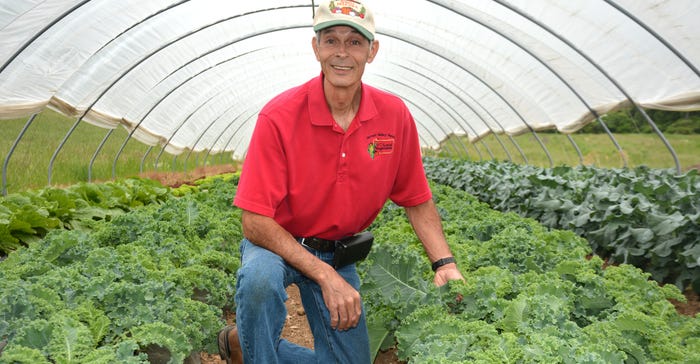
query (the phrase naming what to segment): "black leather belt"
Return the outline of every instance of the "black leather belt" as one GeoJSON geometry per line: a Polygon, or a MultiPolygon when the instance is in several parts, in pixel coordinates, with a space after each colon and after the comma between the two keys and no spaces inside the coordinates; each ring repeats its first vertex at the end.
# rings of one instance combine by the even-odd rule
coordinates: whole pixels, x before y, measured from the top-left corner
{"type": "Polygon", "coordinates": [[[313,237],[308,237],[304,238],[297,238],[298,241],[303,245],[311,248],[318,251],[327,252],[334,252],[335,250],[337,240],[329,240],[313,237]]]}

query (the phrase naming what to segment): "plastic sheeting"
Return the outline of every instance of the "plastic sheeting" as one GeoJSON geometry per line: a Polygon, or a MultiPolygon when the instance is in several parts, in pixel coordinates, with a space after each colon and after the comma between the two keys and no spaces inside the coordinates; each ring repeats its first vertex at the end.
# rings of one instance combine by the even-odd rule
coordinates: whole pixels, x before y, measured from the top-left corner
{"type": "MultiPolygon", "coordinates": [[[[700,0],[542,0],[382,1],[365,1],[375,12],[380,49],[377,59],[366,69],[365,82],[403,97],[416,118],[423,146],[434,147],[452,134],[466,135],[473,141],[491,133],[515,135],[532,130],[555,128],[564,133],[573,133],[605,112],[634,103],[643,107],[682,111],[700,109],[700,0]]],[[[0,119],[26,117],[49,107],[82,121],[108,128],[124,127],[144,144],[165,146],[167,152],[177,154],[187,150],[231,151],[236,158],[244,156],[258,110],[274,95],[319,74],[320,68],[312,54],[312,1],[151,0],[0,0],[0,119]]]]}

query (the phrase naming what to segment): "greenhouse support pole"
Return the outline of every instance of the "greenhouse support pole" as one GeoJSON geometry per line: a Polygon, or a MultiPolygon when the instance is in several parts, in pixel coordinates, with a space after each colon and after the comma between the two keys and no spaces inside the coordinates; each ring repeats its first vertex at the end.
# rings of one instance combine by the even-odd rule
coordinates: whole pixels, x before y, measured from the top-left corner
{"type": "Polygon", "coordinates": [[[641,106],[636,103],[633,103],[637,109],[642,115],[665,145],[673,157],[676,168],[677,173],[680,174],[682,172],[679,159],[674,149],[668,140],[663,133],[658,127],[655,122],[651,119],[641,106]]]}
{"type": "MultiPolygon", "coordinates": [[[[664,38],[645,23],[612,0],[604,0],[606,3],[615,8],[643,28],[660,42],[679,58],[684,63],[700,78],[700,70],[675,47],[664,38]]],[[[652,127],[656,133],[662,140],[671,153],[675,162],[677,173],[681,174],[681,167],[676,153],[663,133],[659,130],[657,126],[642,108],[637,106],[637,108],[652,127]]]]}
{"type": "MultiPolygon", "coordinates": [[[[381,33],[386,36],[394,38],[394,39],[408,43],[438,57],[443,59],[459,68],[463,71],[469,74],[490,90],[520,119],[520,121],[534,133],[534,131],[524,118],[510,102],[502,95],[482,78],[481,78],[471,71],[451,58],[446,57],[433,50],[420,45],[418,45],[393,34],[385,33],[381,33]]],[[[513,138],[511,140],[516,146],[527,164],[527,158],[522,150],[513,138]]],[[[540,145],[548,156],[550,156],[550,164],[553,163],[550,155],[545,145],[537,138],[540,142],[540,145]]]]}
{"type": "MultiPolygon", "coordinates": [[[[499,136],[487,122],[485,118],[468,102],[454,92],[453,91],[434,79],[405,66],[399,65],[398,66],[408,71],[424,77],[429,81],[440,87],[444,88],[448,92],[461,101],[465,105],[478,117],[494,136],[503,149],[510,161],[512,161],[512,156],[501,140],[499,136]]],[[[469,99],[483,110],[484,110],[489,117],[503,130],[502,126],[488,110],[472,96],[465,92],[469,99]]],[[[447,83],[456,89],[463,91],[460,87],[450,80],[445,78],[438,74],[434,76],[440,77],[444,83],[447,83]]],[[[482,140],[478,140],[483,144],[492,160],[496,159],[491,149],[486,142],[482,140]]],[[[478,134],[474,128],[470,123],[466,122],[467,126],[474,134],[478,139],[478,134]]],[[[483,161],[483,157],[480,150],[477,148],[475,143],[472,143],[480,158],[483,161]]],[[[427,68],[419,64],[415,64],[415,66],[428,70],[427,68]]]]}
{"type": "MultiPolygon", "coordinates": [[[[179,41],[214,26],[239,17],[247,16],[252,14],[261,13],[273,10],[293,8],[301,8],[309,6],[307,5],[294,5],[290,6],[286,6],[270,9],[263,9],[243,14],[239,14],[207,24],[195,30],[186,33],[173,40],[167,42],[148,54],[129,68],[100,94],[90,107],[94,106],[112,87],[134,69],[162,50],[179,41]]],[[[297,25],[283,28],[274,29],[248,36],[228,42],[223,45],[198,56],[195,60],[203,57],[215,51],[247,39],[263,34],[271,33],[276,31],[289,29],[304,28],[308,25],[297,25]]],[[[165,97],[162,97],[149,111],[133,129],[126,138],[120,150],[115,157],[115,165],[123,149],[133,135],[135,131],[145,119],[147,115],[155,109],[165,97]]],[[[178,6],[186,1],[181,2],[170,7],[178,6]]],[[[155,168],[157,169],[158,160],[156,160],[155,168]]],[[[168,95],[176,90],[173,89],[168,95]]],[[[196,75],[189,77],[193,79],[196,75]]],[[[182,68],[186,65],[184,65],[178,68],[182,68]]]]}
{"type": "MultiPolygon", "coordinates": [[[[188,82],[210,70],[241,57],[261,50],[265,48],[261,48],[239,54],[231,58],[226,59],[216,64],[206,68],[197,73],[192,75],[178,84],[166,93],[150,107],[148,111],[143,115],[130,132],[125,139],[120,150],[115,159],[115,164],[121,153],[123,148],[133,136],[136,130],[145,120],[164,100],[183,86],[188,82]]],[[[213,50],[202,54],[174,70],[164,78],[164,80],[174,75],[179,70],[213,52],[213,50]]],[[[156,160],[155,168],[157,169],[158,160],[156,160]]],[[[214,50],[218,50],[222,47],[218,47],[214,50]]]]}
{"type": "MultiPolygon", "coordinates": [[[[176,171],[176,163],[178,155],[173,155],[171,166],[171,172],[175,173],[176,171]]],[[[186,174],[186,171],[185,172],[186,174]]]]}
{"type": "MultiPolygon", "coordinates": [[[[51,179],[53,172],[53,165],[56,158],[61,150],[80,123],[83,118],[104,94],[112,87],[114,83],[106,89],[84,112],[73,125],[54,152],[49,163],[48,184],[51,185],[51,179]]],[[[92,0],[84,0],[71,8],[45,27],[31,39],[4,64],[0,71],[0,73],[26,48],[35,40],[50,28],[61,20],[75,11],[82,6],[91,1],[92,0]]],[[[186,0],[179,3],[181,4],[191,0],[186,0]]],[[[167,10],[166,8],[161,11],[167,10]]]]}
{"type": "MultiPolygon", "coordinates": [[[[213,126],[220,120],[222,116],[235,107],[237,105],[231,105],[212,121],[209,124],[199,135],[195,141],[195,142],[188,152],[185,158],[185,165],[187,165],[187,162],[195,149],[204,136],[211,128],[213,126]]],[[[198,165],[198,157],[195,161],[195,169],[198,165]]],[[[204,160],[203,166],[206,166],[206,160],[204,160]]],[[[207,155],[209,153],[207,150],[207,155]]]]}
{"type": "Polygon", "coordinates": [[[614,78],[599,64],[587,54],[577,47],[570,41],[546,25],[512,5],[502,0],[493,0],[496,2],[542,28],[564,43],[584,58],[612,83],[642,115],[665,145],[673,157],[675,164],[677,173],[681,174],[681,167],[676,152],[654,122],[641,107],[622,86],[618,81],[614,78]]]}
{"type": "MultiPolygon", "coordinates": [[[[205,166],[207,161],[207,160],[211,152],[227,130],[233,126],[237,120],[241,117],[242,113],[233,118],[233,119],[222,131],[207,149],[207,153],[205,154],[204,161],[205,166]]],[[[240,130],[245,124],[245,122],[243,122],[233,131],[229,141],[227,141],[222,149],[224,152],[227,145],[230,141],[240,130]]],[[[253,114],[257,112],[257,108],[252,107],[245,111],[253,114]]],[[[245,121],[249,120],[246,117],[245,121]]]]}
{"type": "Polygon", "coordinates": [[[38,115],[35,113],[28,119],[23,128],[18,135],[15,141],[11,147],[7,155],[4,160],[2,171],[2,195],[5,196],[7,195],[7,169],[9,161],[15,150],[17,146],[36,117],[38,115]]]}
{"type": "Polygon", "coordinates": [[[97,157],[97,156],[104,146],[106,142],[112,134],[113,133],[115,129],[110,129],[96,149],[90,161],[88,169],[88,182],[92,182],[92,171],[94,163],[97,157]]]}
{"type": "MultiPolygon", "coordinates": [[[[404,86],[418,93],[437,104],[439,103],[435,100],[443,101],[434,93],[430,91],[431,95],[428,95],[417,88],[418,87],[411,86],[401,81],[388,77],[379,75],[378,77],[392,81],[404,86]]],[[[450,116],[466,135],[468,134],[457,117],[453,116],[453,114],[459,116],[461,115],[448,103],[444,102],[444,105],[438,105],[444,112],[450,116]],[[447,109],[452,110],[451,114],[447,109]]],[[[462,142],[461,138],[458,138],[459,144],[464,151],[465,155],[468,159],[471,159],[466,145],[462,142]]],[[[455,135],[454,132],[449,133],[436,122],[436,123],[445,135],[445,141],[447,141],[450,135],[455,135]]],[[[483,157],[478,149],[475,148],[480,160],[483,160],[483,157]]],[[[454,94],[449,90],[439,85],[449,93],[454,94]]],[[[398,65],[396,66],[404,68],[402,67],[404,66],[398,65]]]]}
{"type": "MultiPolygon", "coordinates": [[[[544,67],[548,70],[568,88],[597,119],[607,131],[607,128],[599,117],[596,112],[576,89],[547,63],[534,53],[528,48],[515,41],[512,37],[502,32],[498,29],[488,24],[473,17],[450,8],[445,4],[438,4],[490,30],[512,43],[535,59],[544,67]]],[[[609,136],[620,154],[622,156],[622,148],[621,148],[612,134],[608,133],[609,136]]],[[[530,129],[537,140],[540,141],[538,136],[532,128],[526,123],[525,123],[530,129]]],[[[626,160],[623,159],[623,163],[626,168],[627,165],[626,160]]],[[[545,153],[550,154],[545,147],[545,153]]],[[[552,161],[550,156],[550,165],[553,165],[552,161]]],[[[496,1],[500,4],[502,2],[496,1]]],[[[539,143],[543,146],[542,142],[539,143]]]]}
{"type": "MultiPolygon", "coordinates": [[[[428,99],[432,100],[434,99],[429,97],[414,87],[410,86],[403,82],[384,76],[379,75],[378,77],[394,82],[422,95],[428,99]]],[[[447,138],[449,134],[442,126],[439,122],[432,117],[429,117],[433,122],[442,132],[447,138]]],[[[456,122],[458,123],[456,119],[441,105],[439,105],[440,109],[441,109],[447,114],[456,122]]],[[[469,157],[468,149],[464,146],[464,143],[460,143],[461,146],[466,156],[469,157]]],[[[425,115],[431,115],[416,104],[413,105],[424,113],[425,115]]],[[[453,147],[455,154],[459,155],[459,152],[457,152],[456,147],[453,147]]],[[[439,139],[437,144],[440,145],[439,139]]]]}
{"type": "Polygon", "coordinates": [[[664,38],[645,23],[618,4],[611,0],[603,0],[611,6],[615,8],[643,28],[665,46],[673,53],[695,73],[700,78],[700,70],[677,49],[664,38]]]}
{"type": "MultiPolygon", "coordinates": [[[[176,127],[163,145],[161,149],[156,158],[155,164],[156,170],[159,162],[160,158],[168,145],[170,145],[173,139],[176,135],[181,129],[194,115],[211,101],[222,93],[217,93],[206,100],[198,106],[180,122],[178,126],[176,127]]],[[[185,173],[186,171],[186,163],[185,165],[185,173]]]]}
{"type": "MultiPolygon", "coordinates": [[[[232,134],[224,146],[223,150],[237,150],[238,146],[244,138],[240,138],[238,142],[235,146],[234,148],[229,148],[229,146],[233,140],[233,139],[242,128],[244,126],[247,124],[248,120],[252,119],[257,113],[257,111],[256,111],[246,118],[236,130],[232,134]]],[[[247,154],[247,149],[246,152],[247,154]]]]}
{"type": "MultiPolygon", "coordinates": [[[[566,136],[571,143],[572,145],[575,149],[579,158],[579,164],[582,165],[583,165],[584,161],[583,160],[583,156],[581,151],[574,139],[572,138],[570,134],[566,134],[566,136]]],[[[625,164],[626,166],[626,161],[625,164]]]]}
{"type": "MultiPolygon", "coordinates": [[[[416,124],[424,128],[430,136],[434,141],[435,144],[440,145],[440,141],[423,123],[417,120],[414,120],[416,124]]],[[[413,106],[418,109],[425,114],[428,115],[428,113],[419,106],[409,100],[404,101],[408,104],[414,105],[413,106]]],[[[438,125],[440,124],[435,121],[435,120],[431,118],[434,123],[438,125]]],[[[440,129],[445,133],[444,129],[440,129]]],[[[429,145],[429,142],[424,144],[429,145]]],[[[456,150],[455,148],[455,152],[456,154],[456,150]]],[[[419,137],[420,139],[420,134],[419,137]]]]}
{"type": "Polygon", "coordinates": [[[206,165],[208,159],[213,147],[216,145],[223,135],[225,131],[229,129],[232,126],[236,119],[234,117],[234,121],[230,122],[215,139],[212,143],[210,148],[205,150],[207,150],[203,159],[203,164],[206,165]]]}
{"type": "Polygon", "coordinates": [[[149,155],[153,148],[153,146],[149,146],[143,156],[140,163],[139,172],[143,174],[144,170],[145,161],[148,155],[149,155]]]}
{"type": "Polygon", "coordinates": [[[516,147],[523,158],[525,164],[529,164],[528,158],[526,156],[524,152],[521,147],[513,137],[512,135],[508,134],[508,136],[511,141],[516,147]]]}
{"type": "Polygon", "coordinates": [[[0,69],[0,74],[27,48],[32,44],[46,32],[56,24],[61,21],[66,17],[70,15],[75,11],[92,0],[83,0],[67,10],[48,24],[24,43],[3,65],[0,69]]]}
{"type": "Polygon", "coordinates": [[[62,140],[59,145],[55,150],[50,160],[48,170],[48,185],[51,186],[53,166],[58,155],[65,145],[67,141],[72,135],[80,124],[82,118],[87,114],[87,109],[84,114],[79,118],[76,121],[71,127],[62,140]]]}
{"type": "MultiPolygon", "coordinates": [[[[423,78],[428,82],[433,83],[436,87],[444,89],[448,93],[460,101],[468,108],[491,130],[482,115],[476,112],[474,108],[454,91],[430,77],[424,74],[418,72],[414,69],[397,63],[396,66],[423,78]]],[[[448,103],[446,103],[447,105],[454,113],[458,115],[462,122],[455,119],[467,136],[469,135],[467,129],[470,129],[473,134],[478,135],[470,123],[466,121],[464,117],[448,103]]],[[[473,146],[478,156],[480,161],[483,161],[483,156],[480,150],[474,144],[473,146]]],[[[493,160],[494,156],[489,146],[484,143],[485,146],[488,153],[493,160]]],[[[431,92],[435,99],[439,99],[435,94],[431,92]]],[[[461,89],[455,85],[452,84],[457,89],[461,89]]]]}

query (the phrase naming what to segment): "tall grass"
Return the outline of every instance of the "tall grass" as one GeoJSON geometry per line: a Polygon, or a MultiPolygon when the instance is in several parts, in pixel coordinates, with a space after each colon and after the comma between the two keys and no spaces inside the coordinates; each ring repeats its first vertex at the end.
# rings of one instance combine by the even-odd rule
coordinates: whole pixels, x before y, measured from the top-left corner
{"type": "MultiPolygon", "coordinates": [[[[85,181],[106,181],[115,178],[125,178],[139,175],[142,161],[144,171],[152,171],[156,169],[156,160],[161,151],[161,146],[156,146],[146,155],[149,147],[133,139],[129,141],[115,163],[115,157],[128,135],[127,131],[120,127],[113,131],[95,158],[89,179],[90,160],[109,131],[81,121],[58,153],[51,169],[51,185],[56,186],[67,185],[85,181]]],[[[69,130],[73,127],[75,120],[50,110],[45,110],[37,116],[30,125],[11,156],[7,168],[7,193],[49,186],[49,166],[51,158],[69,130]]],[[[184,172],[186,167],[188,171],[202,165],[206,152],[191,154],[185,167],[186,152],[176,158],[164,152],[158,160],[158,171],[171,171],[184,172]]],[[[0,160],[4,162],[12,146],[27,122],[27,118],[26,119],[0,120],[0,160]]],[[[207,164],[231,164],[230,154],[208,155],[207,164]]]]}
{"type": "MultiPolygon", "coordinates": [[[[544,148],[532,134],[525,134],[512,138],[514,142],[507,136],[489,136],[473,144],[464,138],[452,137],[445,142],[439,151],[432,152],[441,156],[477,161],[492,160],[511,161],[515,163],[525,163],[542,167],[550,167],[550,161],[545,152],[545,147],[551,157],[553,165],[566,165],[573,166],[581,164],[603,168],[627,167],[646,166],[653,168],[676,168],[675,160],[669,150],[656,134],[617,134],[613,136],[621,148],[620,152],[607,134],[575,134],[570,136],[580,151],[580,157],[574,145],[565,135],[549,133],[538,134],[544,148]]],[[[689,135],[671,134],[665,136],[677,155],[682,171],[700,165],[700,134],[689,135]]]]}

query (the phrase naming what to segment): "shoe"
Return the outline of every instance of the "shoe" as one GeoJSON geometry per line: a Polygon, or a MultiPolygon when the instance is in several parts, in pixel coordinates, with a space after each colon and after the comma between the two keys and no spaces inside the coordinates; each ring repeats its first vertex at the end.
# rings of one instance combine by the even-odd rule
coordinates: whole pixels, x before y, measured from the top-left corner
{"type": "Polygon", "coordinates": [[[220,358],[226,361],[227,364],[243,364],[242,350],[240,344],[238,336],[238,331],[235,325],[231,325],[223,328],[218,335],[218,345],[220,358]]]}

